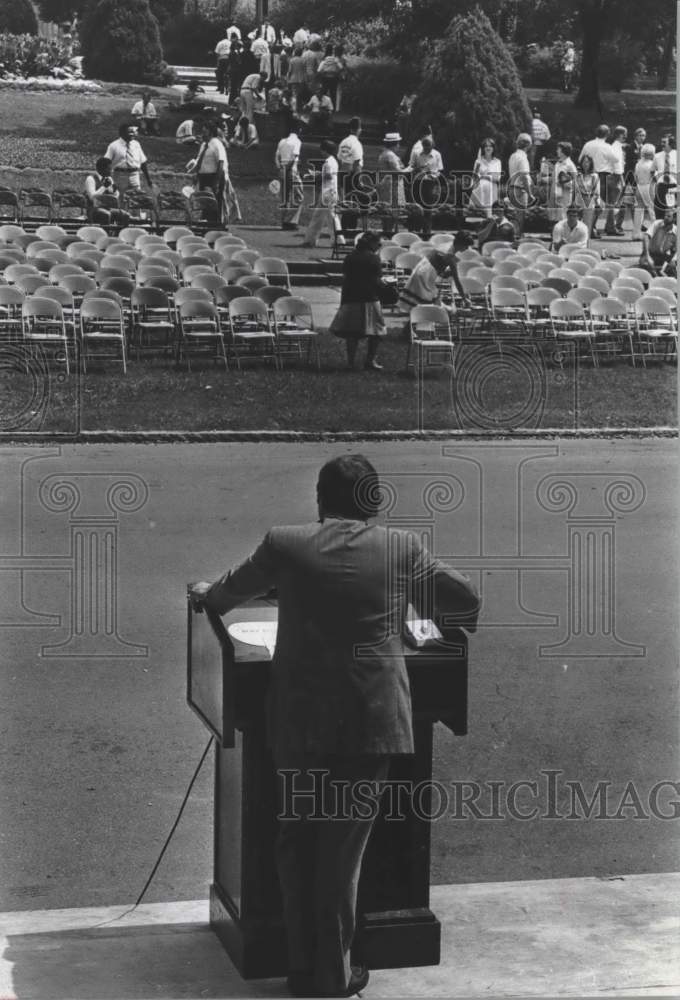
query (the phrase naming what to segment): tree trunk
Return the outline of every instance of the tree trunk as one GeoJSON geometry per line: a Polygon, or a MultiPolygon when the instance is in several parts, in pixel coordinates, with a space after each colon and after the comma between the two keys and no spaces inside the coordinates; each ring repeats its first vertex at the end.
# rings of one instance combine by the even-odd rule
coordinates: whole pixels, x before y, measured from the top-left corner
{"type": "Polygon", "coordinates": [[[658,84],[658,89],[666,89],[668,85],[674,50],[676,39],[676,31],[675,18],[671,17],[666,30],[663,52],[659,69],[658,84]]]}
{"type": "Polygon", "coordinates": [[[578,11],[582,32],[582,56],[579,89],[574,102],[577,107],[595,107],[602,114],[599,77],[599,53],[609,14],[609,0],[581,0],[578,5],[578,11]]]}

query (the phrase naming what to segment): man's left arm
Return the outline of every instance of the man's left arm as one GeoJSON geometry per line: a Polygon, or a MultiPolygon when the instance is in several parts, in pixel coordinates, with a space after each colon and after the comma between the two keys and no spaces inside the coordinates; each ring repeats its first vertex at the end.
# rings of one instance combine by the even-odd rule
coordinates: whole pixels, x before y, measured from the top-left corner
{"type": "Polygon", "coordinates": [[[446,618],[446,625],[462,628],[471,633],[476,631],[481,602],[476,589],[467,577],[433,557],[419,542],[415,549],[412,576],[413,598],[412,602],[420,617],[446,618]],[[431,590],[426,584],[431,581],[434,597],[434,608],[427,608],[421,605],[424,594],[431,590]]]}
{"type": "Polygon", "coordinates": [[[236,568],[227,572],[212,584],[201,582],[193,585],[189,595],[196,610],[206,609],[214,611],[221,615],[254,597],[271,590],[276,582],[276,566],[273,545],[269,532],[253,554],[236,568]]]}

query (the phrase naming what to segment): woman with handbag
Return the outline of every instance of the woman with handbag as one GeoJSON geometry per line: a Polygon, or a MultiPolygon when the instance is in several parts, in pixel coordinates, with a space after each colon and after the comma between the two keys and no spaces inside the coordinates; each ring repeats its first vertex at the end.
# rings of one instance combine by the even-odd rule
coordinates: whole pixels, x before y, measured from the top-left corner
{"type": "Polygon", "coordinates": [[[380,341],[386,334],[380,299],[391,294],[391,289],[383,282],[381,272],[382,265],[378,253],[381,241],[380,234],[367,232],[361,235],[354,250],[349,253],[343,263],[343,280],[340,307],[329,328],[330,332],[346,341],[347,367],[354,370],[359,341],[367,338],[367,349],[364,367],[368,370],[378,371],[383,369],[376,359],[380,341]]]}

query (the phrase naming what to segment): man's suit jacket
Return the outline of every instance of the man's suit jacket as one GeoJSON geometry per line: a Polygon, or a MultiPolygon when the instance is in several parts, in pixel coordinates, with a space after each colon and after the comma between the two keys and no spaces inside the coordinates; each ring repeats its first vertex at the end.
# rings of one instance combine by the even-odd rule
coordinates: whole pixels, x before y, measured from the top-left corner
{"type": "Polygon", "coordinates": [[[474,631],[480,601],[469,581],[432,558],[412,533],[389,530],[370,522],[330,517],[320,523],[272,528],[254,553],[241,565],[214,583],[206,595],[205,606],[221,614],[274,587],[278,590],[279,614],[268,706],[269,741],[275,754],[388,754],[413,752],[410,692],[401,634],[409,602],[426,618],[437,612],[453,615],[453,622],[474,631]]]}

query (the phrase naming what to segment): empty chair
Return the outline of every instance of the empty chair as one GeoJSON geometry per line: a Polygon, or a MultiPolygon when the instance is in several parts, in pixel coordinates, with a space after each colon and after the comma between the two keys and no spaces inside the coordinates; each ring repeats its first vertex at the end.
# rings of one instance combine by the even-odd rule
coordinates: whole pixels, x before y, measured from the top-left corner
{"type": "Polygon", "coordinates": [[[628,275],[624,276],[616,277],[611,284],[612,289],[616,289],[622,287],[634,288],[641,293],[643,293],[645,289],[643,283],[633,276],[628,275]]]}
{"type": "Polygon", "coordinates": [[[186,302],[195,301],[212,302],[213,298],[207,289],[192,288],[187,286],[182,286],[174,294],[173,299],[173,303],[177,324],[179,321],[179,309],[182,304],[186,302]]]}
{"type": "Polygon", "coordinates": [[[594,335],[594,349],[599,357],[606,356],[611,358],[620,355],[624,344],[626,345],[630,359],[635,365],[633,343],[633,325],[630,320],[626,304],[614,297],[597,297],[589,303],[589,312],[590,322],[594,335]]]}
{"type": "Polygon", "coordinates": [[[275,335],[270,323],[268,309],[264,302],[252,296],[234,298],[229,304],[230,336],[230,346],[239,369],[242,360],[253,359],[273,360],[275,367],[280,367],[275,335]]]}
{"type": "Polygon", "coordinates": [[[482,248],[482,256],[491,260],[491,256],[497,249],[510,250],[512,251],[512,244],[507,241],[496,241],[492,240],[485,243],[482,248]]]}
{"type": "Polygon", "coordinates": [[[592,276],[601,277],[611,285],[616,278],[618,274],[617,270],[603,264],[597,264],[596,266],[591,268],[587,273],[592,276]]]}
{"type": "Polygon", "coordinates": [[[550,309],[550,303],[560,298],[559,292],[553,288],[535,287],[528,290],[525,297],[528,317],[527,324],[529,331],[535,336],[542,337],[551,332],[550,309]]]}
{"type": "Polygon", "coordinates": [[[183,256],[185,255],[183,251],[189,247],[196,247],[209,248],[209,245],[203,236],[199,236],[192,232],[181,235],[176,239],[176,250],[183,256]]]}
{"type": "Polygon", "coordinates": [[[93,276],[99,285],[108,279],[116,277],[125,278],[130,278],[130,272],[125,269],[101,266],[95,270],[93,276]]]}
{"type": "Polygon", "coordinates": [[[236,265],[226,261],[224,264],[218,266],[218,273],[222,275],[230,283],[235,283],[241,277],[253,274],[252,268],[246,265],[236,265]]]}
{"type": "MultiPolygon", "coordinates": [[[[247,249],[245,246],[230,244],[232,245],[223,246],[218,249],[215,248],[220,255],[222,261],[228,261],[235,265],[244,264],[243,260],[239,261],[233,261],[234,256],[247,249]]],[[[248,265],[252,270],[252,265],[248,263],[248,265]]]]}
{"type": "Polygon", "coordinates": [[[213,244],[214,249],[220,252],[224,249],[232,247],[242,249],[247,249],[246,243],[243,239],[230,234],[223,234],[213,244]]]}
{"type": "Polygon", "coordinates": [[[398,256],[395,261],[395,274],[397,282],[397,286],[400,291],[404,288],[409,277],[415,267],[419,264],[422,259],[421,255],[407,251],[398,256]]]}
{"type": "Polygon", "coordinates": [[[459,279],[465,296],[470,300],[471,306],[474,311],[486,313],[487,307],[487,290],[485,285],[481,282],[468,275],[459,279]]]}
{"type": "Polygon", "coordinates": [[[414,243],[420,241],[420,235],[410,232],[400,232],[395,234],[391,238],[392,242],[403,248],[408,248],[414,243]]]}
{"type": "Polygon", "coordinates": [[[7,188],[0,188],[0,218],[11,218],[18,224],[21,214],[19,200],[17,194],[13,191],[7,188]]]}
{"type": "Polygon", "coordinates": [[[570,283],[571,287],[575,287],[578,283],[580,276],[577,272],[571,270],[565,267],[556,268],[549,272],[547,277],[561,279],[570,283]]]}
{"type": "Polygon", "coordinates": [[[569,259],[568,266],[569,270],[575,272],[580,277],[584,276],[590,272],[591,268],[590,263],[580,259],[573,257],[569,259]]]}
{"type": "Polygon", "coordinates": [[[422,377],[425,367],[447,363],[454,369],[455,365],[455,347],[448,310],[440,306],[426,305],[412,307],[409,318],[409,341],[405,366],[408,370],[413,354],[415,358],[415,368],[417,377],[422,377]]]}
{"type": "Polygon", "coordinates": [[[0,239],[9,243],[15,242],[17,238],[19,238],[25,234],[23,227],[15,224],[7,223],[0,224],[0,239]]]}
{"type": "Polygon", "coordinates": [[[317,370],[320,370],[320,358],[318,344],[318,335],[315,328],[311,304],[303,298],[288,295],[285,289],[279,289],[285,294],[274,300],[273,307],[274,329],[277,342],[278,354],[282,365],[285,358],[294,355],[302,359],[303,349],[306,345],[307,364],[311,363],[313,353],[315,357],[317,370]]]}
{"type": "Polygon", "coordinates": [[[89,276],[84,274],[64,274],[59,277],[58,283],[58,287],[65,288],[72,293],[77,308],[84,295],[89,291],[95,290],[97,286],[95,281],[89,276]]]}
{"type": "Polygon", "coordinates": [[[512,288],[495,288],[491,287],[491,313],[494,333],[503,334],[513,333],[520,335],[525,331],[527,315],[525,293],[512,288]]]}
{"type": "Polygon", "coordinates": [[[657,277],[652,277],[649,283],[649,288],[650,294],[654,289],[663,288],[669,289],[677,295],[678,279],[666,276],[655,276],[657,277]]]}
{"type": "Polygon", "coordinates": [[[55,242],[51,241],[40,240],[39,238],[34,238],[31,242],[26,245],[25,250],[27,260],[37,257],[42,250],[54,250],[59,251],[59,247],[55,242]]]}
{"type": "MultiPolygon", "coordinates": [[[[587,320],[583,306],[579,303],[568,299],[555,299],[549,306],[550,311],[552,334],[556,340],[564,342],[569,347],[574,358],[578,357],[585,346],[594,366],[598,364],[593,348],[593,334],[587,320]]],[[[556,350],[553,355],[558,364],[562,366],[569,353],[556,350]]]]}
{"type": "Polygon", "coordinates": [[[496,274],[494,269],[487,267],[474,267],[467,273],[467,277],[471,278],[482,283],[484,286],[488,287],[496,274]]]}
{"type": "Polygon", "coordinates": [[[290,288],[290,276],[286,262],[280,258],[263,256],[255,259],[252,266],[255,274],[263,276],[269,285],[282,285],[283,287],[290,288]]]}
{"type": "Polygon", "coordinates": [[[564,265],[564,259],[558,254],[549,252],[545,252],[536,258],[536,263],[551,263],[555,269],[564,265]]]}
{"type": "Polygon", "coordinates": [[[104,256],[104,252],[96,247],[92,244],[81,241],[77,241],[69,245],[65,250],[67,257],[71,260],[86,258],[92,260],[98,264],[104,256]]]}
{"type": "Polygon", "coordinates": [[[153,252],[153,248],[167,248],[167,245],[162,236],[151,234],[143,231],[141,235],[137,237],[134,244],[135,248],[145,255],[149,252],[153,252]]]}
{"type": "Polygon", "coordinates": [[[123,248],[117,248],[116,254],[126,257],[135,267],[143,258],[143,254],[132,246],[128,246],[123,248]]]}
{"type": "Polygon", "coordinates": [[[547,277],[551,271],[555,269],[552,263],[543,261],[535,260],[532,264],[532,269],[540,272],[544,276],[542,277],[547,277]]]}
{"type": "Polygon", "coordinates": [[[179,324],[179,335],[177,339],[177,363],[184,357],[187,361],[187,366],[191,371],[191,351],[202,352],[210,351],[214,361],[221,360],[228,369],[227,356],[221,326],[220,317],[214,303],[209,300],[191,299],[182,302],[178,308],[179,324]]]}
{"type": "Polygon", "coordinates": [[[181,257],[178,253],[167,248],[163,249],[157,248],[147,248],[153,251],[144,255],[143,262],[154,263],[164,262],[166,264],[170,265],[174,274],[178,274],[181,261],[181,257]]]}
{"type": "Polygon", "coordinates": [[[559,292],[561,296],[566,296],[569,290],[573,287],[571,281],[564,278],[548,276],[542,280],[541,287],[546,287],[553,288],[559,292]]]}
{"type": "Polygon", "coordinates": [[[496,261],[493,268],[496,275],[507,276],[511,275],[522,268],[522,263],[513,258],[512,259],[496,261]]]}
{"type": "Polygon", "coordinates": [[[159,288],[135,287],[130,295],[131,311],[131,347],[135,347],[138,361],[141,352],[155,350],[160,346],[164,353],[172,351],[175,326],[167,294],[159,288]]]}
{"type": "Polygon", "coordinates": [[[601,297],[599,292],[593,288],[579,286],[574,288],[570,289],[567,295],[567,299],[578,302],[583,306],[585,311],[588,312],[591,302],[601,297]]]}
{"type": "Polygon", "coordinates": [[[129,302],[132,292],[136,286],[135,281],[129,277],[121,276],[113,276],[108,278],[101,284],[101,288],[110,290],[117,293],[125,304],[125,299],[129,302]]]}
{"type": "Polygon", "coordinates": [[[194,275],[191,281],[191,287],[204,289],[208,291],[214,296],[216,289],[227,285],[227,281],[224,277],[213,272],[208,273],[201,273],[194,275]]]}
{"type": "Polygon", "coordinates": [[[212,229],[214,230],[208,230],[204,235],[205,240],[210,246],[214,245],[216,241],[224,235],[224,231],[222,230],[212,229]]]}
{"type": "MultiPolygon", "coordinates": [[[[228,284],[217,289],[214,294],[214,299],[220,316],[224,318],[226,328],[229,324],[229,304],[237,298],[248,297],[248,290],[240,286],[228,284]]],[[[255,293],[258,299],[268,286],[264,288],[260,289],[255,293]]],[[[269,309],[269,304],[265,303],[269,309]]],[[[208,294],[204,290],[200,290],[208,294]]]]}
{"type": "Polygon", "coordinates": [[[53,218],[54,210],[51,193],[42,188],[36,186],[21,189],[19,193],[19,201],[20,217],[22,225],[29,221],[49,221],[53,218]]]}
{"type": "Polygon", "coordinates": [[[79,228],[75,234],[83,241],[96,245],[100,238],[108,236],[106,230],[99,226],[90,225],[86,225],[79,228]]]}
{"type": "Polygon", "coordinates": [[[136,273],[137,282],[141,285],[145,285],[150,278],[167,275],[174,276],[174,272],[171,265],[167,262],[158,261],[157,263],[152,263],[142,262],[138,265],[136,273]]]}
{"type": "Polygon", "coordinates": [[[53,249],[49,248],[40,250],[37,255],[33,258],[36,261],[43,260],[48,261],[52,264],[67,262],[70,258],[64,250],[60,249],[53,249]]]}
{"type": "MultiPolygon", "coordinates": [[[[187,222],[189,218],[188,204],[186,198],[180,191],[158,191],[156,202],[156,216],[158,228],[168,227],[165,232],[178,228],[185,232],[192,232],[185,226],[177,226],[178,221],[187,222]]],[[[169,244],[174,245],[174,239],[169,239],[169,244]]]]}
{"type": "Polygon", "coordinates": [[[396,259],[404,253],[404,251],[402,247],[398,245],[391,245],[387,246],[383,244],[380,249],[379,254],[383,267],[383,272],[394,272],[396,259]]]}
{"type": "Polygon", "coordinates": [[[179,264],[179,269],[182,274],[187,267],[199,265],[214,272],[215,268],[213,264],[204,257],[200,257],[195,254],[181,256],[179,264]]]}
{"type": "MultiPolygon", "coordinates": [[[[255,290],[254,295],[263,301],[271,311],[275,302],[282,297],[290,297],[292,292],[288,289],[280,286],[267,285],[255,290]]],[[[240,288],[243,286],[236,286],[235,287],[240,288]]]]}
{"type": "Polygon", "coordinates": [[[251,274],[239,277],[234,283],[246,289],[246,295],[252,295],[260,288],[264,287],[268,284],[267,279],[259,275],[251,274]]]}
{"type": "Polygon", "coordinates": [[[182,279],[185,284],[191,284],[193,278],[200,274],[215,274],[215,272],[211,265],[206,262],[202,264],[191,264],[181,268],[182,279]]]}
{"type": "Polygon", "coordinates": [[[119,234],[119,238],[134,248],[136,241],[139,237],[147,235],[147,230],[141,227],[131,226],[127,226],[120,230],[119,234]]]}
{"type": "Polygon", "coordinates": [[[628,277],[635,278],[641,282],[645,289],[649,286],[652,276],[650,273],[643,268],[639,267],[623,267],[619,273],[619,278],[628,277]]]}
{"type": "Polygon", "coordinates": [[[75,353],[75,342],[68,337],[61,304],[51,299],[29,295],[22,304],[22,337],[25,344],[41,348],[46,351],[53,349],[55,360],[64,360],[66,373],[70,374],[69,352],[75,353]]]}
{"type": "Polygon", "coordinates": [[[128,245],[116,237],[114,237],[107,234],[96,239],[96,248],[105,252],[109,251],[114,253],[116,249],[126,248],[128,245]]]}
{"type": "Polygon", "coordinates": [[[506,245],[504,246],[497,247],[490,251],[489,257],[496,263],[500,263],[515,256],[516,251],[511,246],[506,245]]]}
{"type": "Polygon", "coordinates": [[[10,285],[0,285],[0,336],[4,340],[17,340],[21,334],[22,326],[22,306],[26,296],[21,289],[10,285]]]}
{"type": "Polygon", "coordinates": [[[650,288],[647,293],[663,299],[671,305],[672,310],[677,310],[677,295],[675,291],[665,286],[655,286],[653,289],[650,284],[650,288]]]}
{"type": "Polygon", "coordinates": [[[179,282],[173,276],[168,274],[168,275],[154,277],[149,279],[145,283],[145,287],[153,287],[162,289],[169,295],[173,296],[178,290],[181,287],[179,282]]]}
{"type": "Polygon", "coordinates": [[[19,264],[11,264],[5,267],[4,276],[9,284],[16,284],[19,278],[29,275],[37,275],[40,273],[34,264],[21,263],[19,264]]]}
{"type": "Polygon", "coordinates": [[[15,263],[22,263],[26,261],[25,253],[19,248],[4,248],[0,253],[0,269],[4,270],[5,267],[15,263]]]}
{"type": "Polygon", "coordinates": [[[524,282],[527,288],[538,286],[545,276],[542,272],[531,267],[524,267],[514,272],[514,277],[524,282]]]}
{"type": "Polygon", "coordinates": [[[677,358],[677,324],[671,304],[650,292],[640,297],[634,304],[636,335],[639,346],[639,355],[645,367],[648,360],[669,360],[673,357],[677,358]]]}
{"type": "MultiPolygon", "coordinates": [[[[439,249],[444,248],[445,250],[451,247],[453,239],[453,233],[436,233],[438,234],[433,234],[429,242],[433,246],[439,249]]],[[[477,251],[472,251],[472,253],[479,255],[477,251]]],[[[468,254],[468,251],[463,252],[468,254]]]]}
{"type": "Polygon", "coordinates": [[[239,250],[231,256],[231,259],[234,264],[244,264],[253,267],[256,260],[261,256],[258,251],[246,249],[247,250],[239,250]]]}
{"type": "Polygon", "coordinates": [[[493,277],[491,284],[491,289],[510,288],[522,293],[527,292],[527,285],[522,279],[511,275],[507,276],[500,275],[493,277]]]}
{"type": "Polygon", "coordinates": [[[41,257],[32,258],[32,262],[39,273],[46,275],[48,274],[55,262],[47,258],[41,257]]]}
{"type": "Polygon", "coordinates": [[[68,235],[65,229],[59,225],[49,224],[37,226],[36,234],[41,240],[54,241],[60,246],[63,239],[68,235]]]}
{"type": "Polygon", "coordinates": [[[214,267],[223,260],[222,255],[217,251],[209,247],[196,247],[194,250],[194,256],[202,259],[211,264],[214,267]]]}
{"type": "Polygon", "coordinates": [[[33,295],[38,288],[42,287],[45,283],[45,275],[38,273],[33,274],[24,274],[19,276],[12,284],[18,287],[27,295],[33,295]]]}
{"type": "Polygon", "coordinates": [[[87,296],[81,301],[79,313],[80,319],[80,343],[83,371],[87,372],[87,363],[89,359],[120,358],[125,374],[127,370],[126,344],[125,339],[123,310],[117,301],[99,296],[87,296]],[[94,347],[100,348],[93,353],[90,350],[94,347]]]}
{"type": "Polygon", "coordinates": [[[120,270],[128,274],[133,274],[137,265],[131,259],[122,253],[111,253],[107,251],[100,262],[100,266],[120,270]]]}
{"type": "Polygon", "coordinates": [[[610,290],[610,283],[601,277],[587,275],[579,279],[578,283],[578,287],[582,287],[595,289],[600,296],[607,296],[610,290]]]}
{"type": "Polygon", "coordinates": [[[186,226],[178,225],[167,227],[162,234],[164,240],[166,244],[172,247],[176,247],[177,240],[183,236],[192,236],[194,235],[192,230],[186,226]]]}

